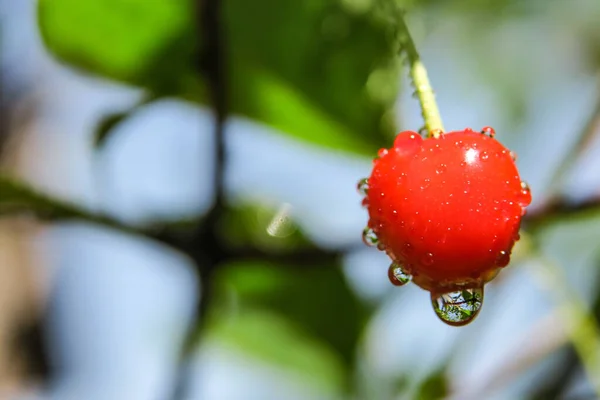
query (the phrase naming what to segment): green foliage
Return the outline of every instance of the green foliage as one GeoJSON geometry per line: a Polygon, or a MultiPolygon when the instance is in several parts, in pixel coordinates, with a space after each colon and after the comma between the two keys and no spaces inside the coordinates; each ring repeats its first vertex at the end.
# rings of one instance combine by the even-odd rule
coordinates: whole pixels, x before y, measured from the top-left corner
{"type": "Polygon", "coordinates": [[[207,332],[206,340],[221,343],[268,363],[284,368],[291,373],[297,374],[305,381],[332,391],[339,391],[344,387],[345,373],[345,368],[339,357],[330,348],[314,337],[303,332],[285,318],[278,314],[254,310],[242,313],[234,317],[221,317],[216,320],[207,332]]]}
{"type": "MultiPolygon", "coordinates": [[[[368,13],[355,13],[352,9],[334,0],[320,1],[284,2],[231,0],[225,3],[223,24],[228,71],[229,105],[230,112],[265,122],[280,131],[310,142],[331,148],[368,154],[385,143],[385,137],[394,131],[390,111],[396,94],[398,69],[390,27],[368,13]]],[[[203,103],[207,102],[206,88],[199,74],[200,45],[199,30],[192,18],[194,11],[192,1],[90,0],[39,0],[39,18],[42,35],[49,49],[62,61],[95,74],[146,88],[154,96],[178,96],[203,103]]]]}
{"type": "MultiPolygon", "coordinates": [[[[349,289],[339,268],[333,265],[317,265],[309,267],[297,267],[293,265],[276,265],[265,262],[245,262],[227,266],[220,269],[216,281],[217,300],[210,319],[215,324],[242,325],[237,328],[230,328],[238,331],[236,339],[245,334],[244,324],[248,323],[249,316],[257,312],[276,315],[281,324],[298,332],[293,334],[309,337],[309,342],[316,343],[327,350],[324,354],[333,354],[345,369],[344,373],[349,374],[354,361],[355,351],[363,325],[364,312],[354,293],[349,289]]],[[[270,359],[273,352],[283,352],[286,346],[272,338],[258,347],[252,345],[247,350],[253,354],[270,359]]],[[[254,339],[235,340],[239,343],[251,343],[254,339]]],[[[254,327],[252,331],[263,329],[254,327]]],[[[295,352],[295,348],[286,351],[295,352]]],[[[289,354],[285,357],[294,357],[289,354]]]]}
{"type": "Polygon", "coordinates": [[[73,205],[53,199],[36,191],[30,187],[7,176],[0,175],[0,215],[19,212],[31,212],[44,219],[53,219],[84,218],[88,219],[95,218],[73,205]]]}
{"type": "Polygon", "coordinates": [[[199,36],[193,30],[191,7],[193,0],[163,1],[129,0],[99,0],[89,1],[67,0],[39,0],[39,24],[42,35],[47,45],[57,57],[70,64],[110,78],[145,87],[162,95],[187,93],[190,88],[200,88],[199,82],[194,73],[193,63],[198,51],[199,36]]]}
{"type": "Polygon", "coordinates": [[[429,376],[420,384],[418,388],[415,396],[415,400],[438,400],[443,399],[447,397],[449,393],[449,386],[443,369],[434,373],[429,376]]]}

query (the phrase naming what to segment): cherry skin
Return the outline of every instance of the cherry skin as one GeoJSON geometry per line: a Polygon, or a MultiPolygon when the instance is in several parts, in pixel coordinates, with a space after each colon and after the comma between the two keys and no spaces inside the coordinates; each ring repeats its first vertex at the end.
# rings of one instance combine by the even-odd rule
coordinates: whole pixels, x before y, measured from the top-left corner
{"type": "Polygon", "coordinates": [[[416,132],[408,131],[399,133],[392,148],[380,152],[368,181],[368,190],[365,203],[369,212],[369,226],[379,239],[379,247],[385,250],[395,263],[403,265],[403,270],[412,275],[415,284],[434,293],[442,293],[466,287],[479,287],[496,276],[498,270],[509,263],[511,250],[518,237],[521,219],[531,201],[530,190],[521,180],[510,151],[491,136],[467,129],[442,134],[437,138],[424,139],[416,132]]]}

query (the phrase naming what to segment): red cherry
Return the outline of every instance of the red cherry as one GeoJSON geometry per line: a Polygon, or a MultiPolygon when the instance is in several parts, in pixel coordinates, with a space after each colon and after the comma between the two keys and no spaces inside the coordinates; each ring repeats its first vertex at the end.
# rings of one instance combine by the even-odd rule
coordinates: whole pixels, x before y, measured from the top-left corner
{"type": "Polygon", "coordinates": [[[369,230],[378,240],[378,247],[384,249],[396,264],[402,265],[405,272],[413,276],[414,282],[434,295],[468,287],[480,287],[495,276],[498,270],[509,263],[511,250],[518,237],[522,214],[532,198],[529,189],[521,180],[511,152],[493,137],[493,129],[485,127],[483,135],[470,129],[445,133],[436,138],[423,139],[418,133],[410,131],[400,133],[389,151],[380,151],[368,183],[365,205],[369,209],[369,230]]]}

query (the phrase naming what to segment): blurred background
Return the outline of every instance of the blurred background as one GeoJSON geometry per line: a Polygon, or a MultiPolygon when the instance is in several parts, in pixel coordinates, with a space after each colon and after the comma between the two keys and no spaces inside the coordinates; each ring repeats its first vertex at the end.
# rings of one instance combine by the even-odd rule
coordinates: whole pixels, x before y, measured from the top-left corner
{"type": "Polygon", "coordinates": [[[0,0],[0,399],[204,399],[208,400],[375,399],[600,399],[600,88],[600,3],[596,0],[444,0],[306,0],[302,1],[238,0],[0,0]],[[484,308],[476,321],[463,328],[446,327],[433,313],[427,293],[413,285],[395,289],[387,280],[388,257],[360,241],[367,219],[355,183],[369,174],[373,156],[401,130],[419,130],[423,123],[399,51],[393,3],[408,10],[407,21],[430,76],[447,130],[494,126],[498,140],[517,153],[521,176],[530,184],[534,198],[510,266],[487,286],[484,308]]]}

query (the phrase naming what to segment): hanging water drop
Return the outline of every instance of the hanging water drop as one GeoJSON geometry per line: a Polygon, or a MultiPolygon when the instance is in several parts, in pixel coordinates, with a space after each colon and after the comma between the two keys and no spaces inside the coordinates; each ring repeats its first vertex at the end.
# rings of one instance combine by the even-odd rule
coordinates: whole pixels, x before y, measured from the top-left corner
{"type": "Polygon", "coordinates": [[[432,304],[437,316],[445,323],[452,326],[463,326],[474,320],[480,311],[483,302],[484,294],[483,287],[478,287],[449,292],[441,294],[432,292],[431,297],[432,304]]]}
{"type": "Polygon", "coordinates": [[[357,187],[358,193],[364,196],[366,196],[368,193],[369,186],[368,179],[369,178],[363,178],[358,182],[357,187]]]}
{"type": "Polygon", "coordinates": [[[395,286],[402,286],[406,284],[411,281],[411,276],[402,269],[402,264],[392,262],[389,267],[388,272],[388,277],[391,283],[395,286]]]}
{"type": "Polygon", "coordinates": [[[379,241],[379,240],[375,233],[373,229],[369,227],[365,227],[362,234],[362,238],[364,243],[368,246],[373,247],[378,245],[379,241]]]}

